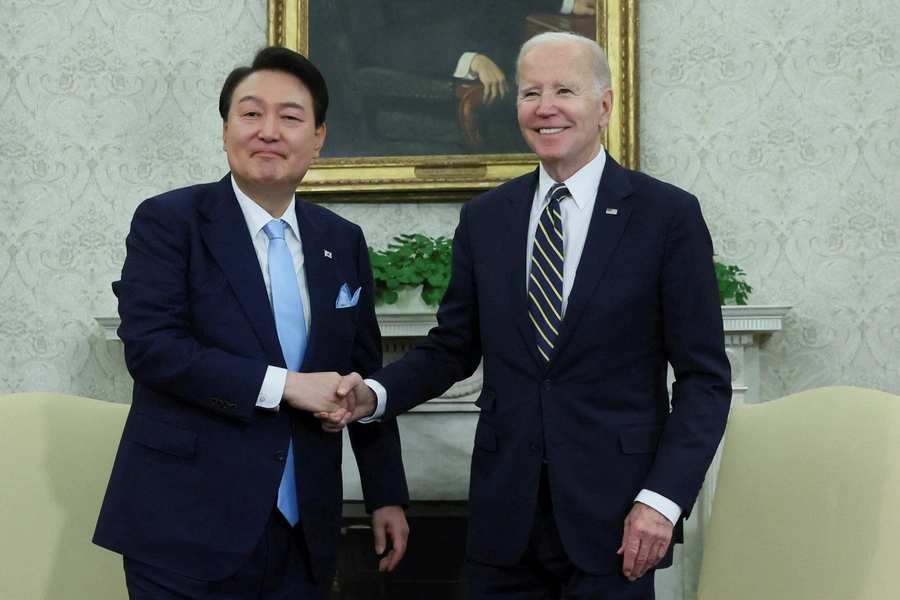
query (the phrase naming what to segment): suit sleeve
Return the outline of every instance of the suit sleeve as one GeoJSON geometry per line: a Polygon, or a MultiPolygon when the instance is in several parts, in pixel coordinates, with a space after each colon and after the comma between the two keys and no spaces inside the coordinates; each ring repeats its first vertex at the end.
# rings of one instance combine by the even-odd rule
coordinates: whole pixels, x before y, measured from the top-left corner
{"type": "MultiPolygon", "coordinates": [[[[347,429],[359,470],[366,510],[371,513],[375,509],[391,505],[409,506],[409,497],[402,457],[398,425],[395,419],[385,419],[378,423],[365,424],[353,423],[347,429]]],[[[359,318],[352,358],[353,370],[367,377],[382,366],[382,342],[374,307],[374,284],[367,247],[364,237],[360,231],[358,249],[359,279],[362,288],[359,301],[359,318]]]]}
{"type": "Polygon", "coordinates": [[[192,239],[197,236],[189,220],[175,216],[166,203],[152,199],[142,203],[136,210],[126,242],[126,257],[120,280],[112,284],[118,298],[121,323],[118,333],[124,344],[126,364],[136,383],[150,389],[230,418],[246,421],[251,418],[258,393],[268,366],[266,362],[200,343],[195,337],[191,325],[192,299],[189,283],[189,266],[192,239]]]}
{"type": "Polygon", "coordinates": [[[653,467],[644,486],[677,503],[688,517],[724,431],[731,398],[730,365],[725,351],[722,316],[714,267],[712,242],[696,198],[690,195],[680,206],[673,218],[665,248],[661,291],[662,297],[664,348],[675,375],[675,381],[672,387],[671,412],[663,430],[653,467]]]}
{"type": "Polygon", "coordinates": [[[455,383],[472,375],[478,367],[482,354],[479,319],[478,298],[473,260],[469,239],[468,211],[469,205],[465,204],[461,211],[460,221],[453,239],[451,270],[451,278],[437,314],[438,325],[429,332],[428,337],[400,359],[372,376],[387,389],[386,417],[395,416],[444,393],[455,383]]]}

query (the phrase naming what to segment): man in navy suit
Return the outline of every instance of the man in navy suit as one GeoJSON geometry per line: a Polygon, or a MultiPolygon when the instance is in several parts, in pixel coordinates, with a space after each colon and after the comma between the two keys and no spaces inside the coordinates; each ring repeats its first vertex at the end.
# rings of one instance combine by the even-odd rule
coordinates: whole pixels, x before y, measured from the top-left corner
{"type": "MultiPolygon", "coordinates": [[[[339,373],[372,372],[381,366],[381,339],[374,311],[373,284],[366,243],[360,228],[319,206],[295,198],[295,190],[324,143],[328,95],[322,75],[305,57],[281,47],[260,50],[251,67],[236,68],[227,78],[220,96],[224,148],[232,172],[220,181],[172,191],[142,202],[134,215],[121,280],[115,283],[127,366],[135,380],[133,400],[93,541],[124,556],[126,582],[132,599],[197,598],[324,599],[336,569],[342,507],[341,436],[324,431],[309,411],[335,410],[339,373]],[[275,279],[292,286],[298,318],[283,323],[273,312],[275,279]],[[283,226],[288,265],[279,278],[269,272],[274,262],[267,227],[274,221],[283,226]],[[282,337],[283,327],[302,337],[305,351],[282,337]]],[[[349,430],[380,554],[390,536],[394,547],[380,566],[392,570],[404,553],[408,530],[403,510],[408,498],[396,422],[385,420],[375,427],[357,426],[349,430]]]]}
{"type": "Polygon", "coordinates": [[[678,541],[681,520],[689,515],[726,425],[731,389],[711,241],[696,198],[683,190],[620,166],[605,152],[600,139],[613,107],[609,64],[597,43],[574,34],[546,33],[525,42],[518,59],[518,120],[525,139],[540,159],[540,168],[465,203],[454,238],[451,280],[437,315],[438,323],[422,344],[363,383],[358,375],[345,378],[338,393],[355,389],[356,405],[322,422],[329,429],[365,415],[376,420],[395,416],[447,390],[453,382],[469,376],[483,359],[483,389],[475,404],[480,408],[471,463],[467,579],[471,599],[653,599],[653,569],[671,565],[673,539],[678,541]],[[671,406],[667,389],[667,363],[674,371],[671,406]]]}

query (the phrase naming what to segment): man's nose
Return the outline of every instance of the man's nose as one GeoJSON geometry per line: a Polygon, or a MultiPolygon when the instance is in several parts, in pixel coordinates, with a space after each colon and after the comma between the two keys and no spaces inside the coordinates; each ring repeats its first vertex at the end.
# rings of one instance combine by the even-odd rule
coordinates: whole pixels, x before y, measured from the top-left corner
{"type": "Polygon", "coordinates": [[[271,140],[277,139],[279,135],[279,123],[277,115],[266,115],[263,119],[260,125],[259,135],[262,139],[271,140]]]}
{"type": "Polygon", "coordinates": [[[556,111],[555,100],[553,94],[541,94],[537,108],[537,114],[543,116],[552,114],[556,111]]]}

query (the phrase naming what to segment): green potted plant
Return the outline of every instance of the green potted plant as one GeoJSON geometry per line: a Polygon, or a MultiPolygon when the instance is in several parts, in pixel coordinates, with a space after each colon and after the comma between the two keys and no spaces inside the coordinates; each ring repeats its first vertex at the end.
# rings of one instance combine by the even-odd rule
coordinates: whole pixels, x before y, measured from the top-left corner
{"type": "Polygon", "coordinates": [[[374,277],[376,305],[395,305],[398,301],[401,291],[414,289],[421,286],[421,298],[427,306],[436,308],[446,290],[450,276],[450,269],[452,241],[444,236],[433,238],[419,234],[405,234],[394,237],[385,250],[378,251],[368,247],[374,277]]]}
{"type": "Polygon", "coordinates": [[[722,305],[733,303],[737,305],[746,305],[748,296],[752,291],[752,287],[744,281],[745,274],[744,271],[735,265],[726,265],[714,260],[714,264],[717,277],[720,303],[722,305]]]}
{"type": "MultiPolygon", "coordinates": [[[[450,277],[452,241],[444,236],[433,238],[420,234],[403,234],[393,238],[385,250],[378,251],[368,247],[374,278],[376,304],[392,306],[398,302],[401,292],[421,287],[421,300],[429,307],[436,308],[446,290],[450,277]]],[[[718,284],[720,304],[746,305],[752,287],[744,281],[745,272],[736,265],[727,265],[714,260],[718,284]]]]}

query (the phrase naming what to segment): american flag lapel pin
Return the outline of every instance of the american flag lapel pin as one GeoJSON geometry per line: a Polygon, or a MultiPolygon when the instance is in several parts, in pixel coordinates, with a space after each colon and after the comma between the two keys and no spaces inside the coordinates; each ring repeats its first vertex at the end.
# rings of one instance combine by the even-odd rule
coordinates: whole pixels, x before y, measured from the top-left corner
{"type": "Polygon", "coordinates": [[[617,215],[618,211],[617,209],[613,208],[607,208],[605,212],[609,215],[617,215]]]}
{"type": "Polygon", "coordinates": [[[328,250],[324,250],[324,257],[327,258],[331,259],[332,257],[332,252],[331,252],[328,250]]]}

